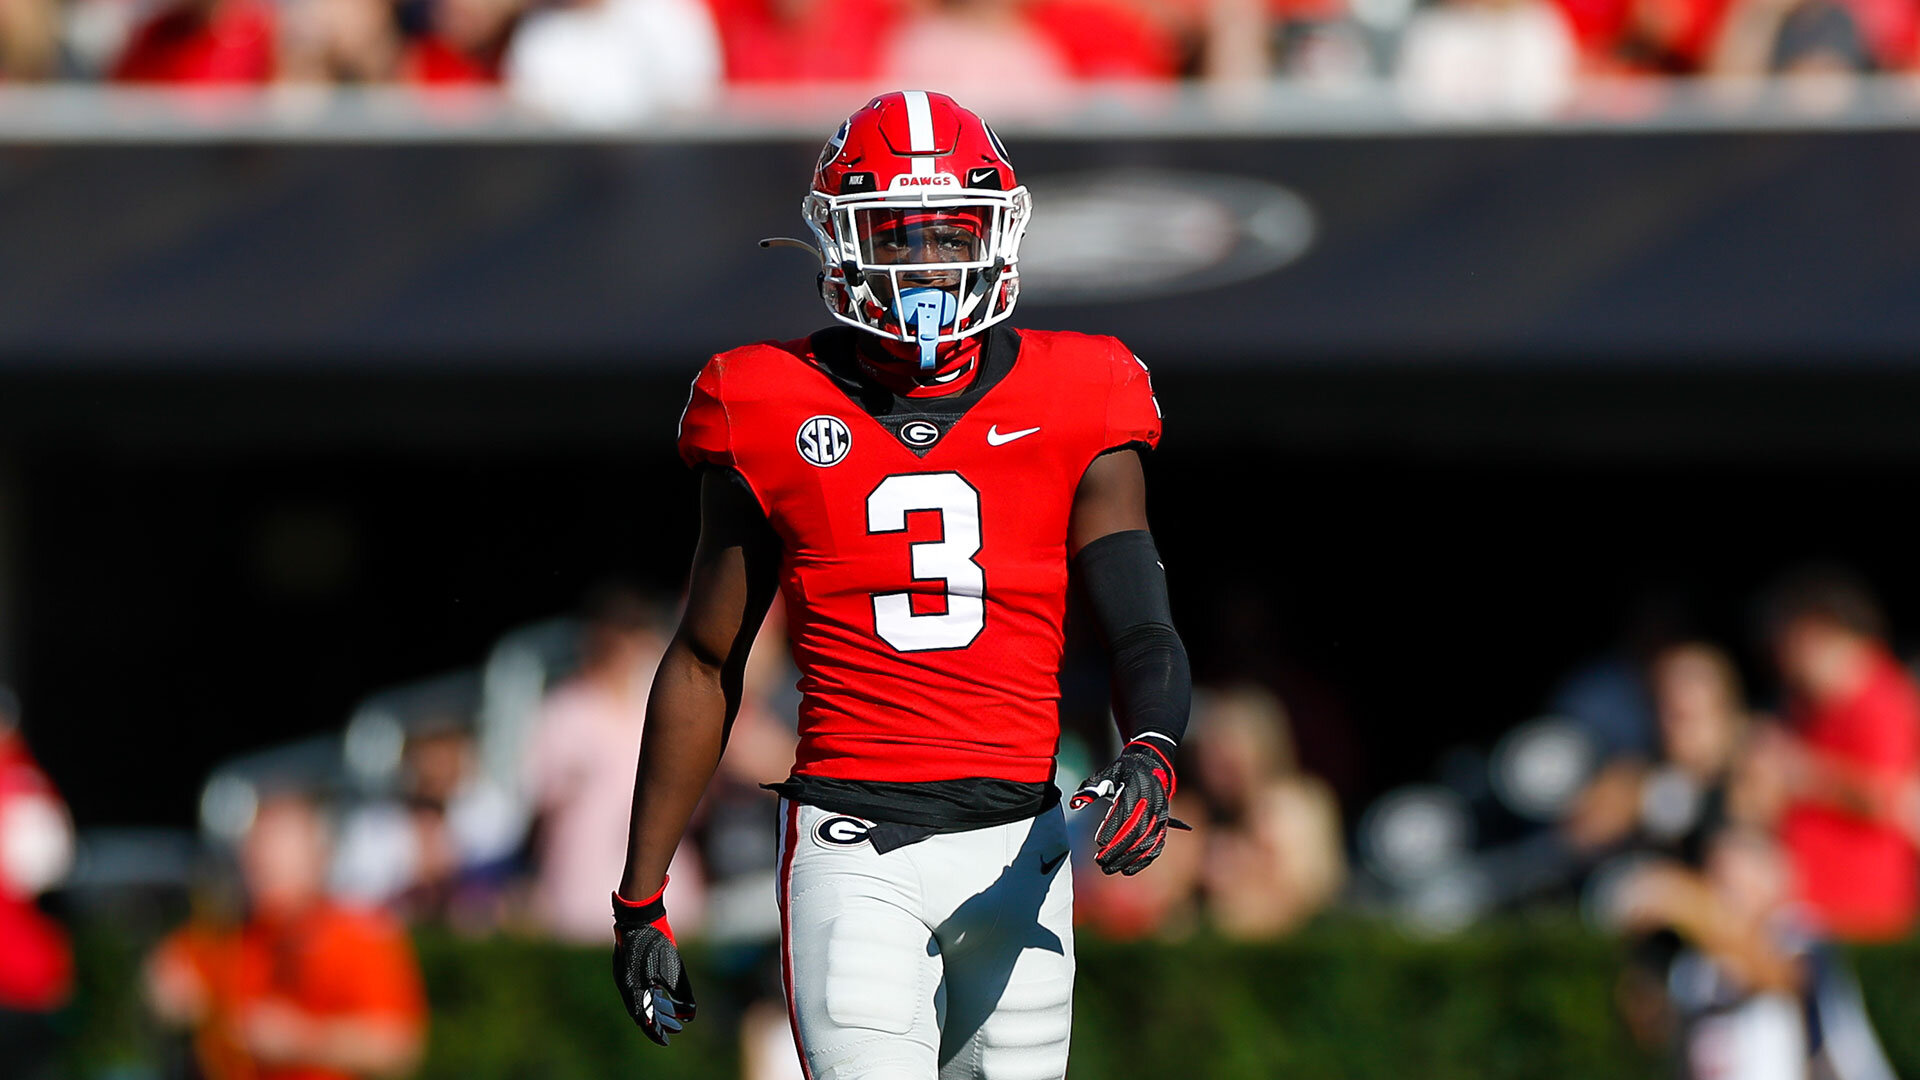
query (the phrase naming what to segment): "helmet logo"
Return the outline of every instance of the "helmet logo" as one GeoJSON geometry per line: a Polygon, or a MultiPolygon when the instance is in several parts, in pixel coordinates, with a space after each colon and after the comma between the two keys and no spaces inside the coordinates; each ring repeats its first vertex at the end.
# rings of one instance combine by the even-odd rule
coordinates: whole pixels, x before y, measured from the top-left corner
{"type": "Polygon", "coordinates": [[[996,132],[987,124],[983,121],[981,125],[996,154],[1002,162],[1008,162],[1009,158],[1003,145],[999,139],[996,132]]]}
{"type": "Polygon", "coordinates": [[[909,445],[921,447],[930,445],[938,439],[940,433],[936,425],[924,420],[914,420],[904,425],[900,430],[900,438],[909,445]]]}
{"type": "Polygon", "coordinates": [[[818,467],[829,467],[844,459],[850,448],[850,432],[844,423],[835,416],[820,415],[809,418],[801,424],[796,435],[796,447],[803,459],[818,467]]]}
{"type": "Polygon", "coordinates": [[[837,156],[844,144],[849,134],[851,119],[841,124],[837,131],[824,145],[820,155],[816,169],[822,169],[837,156]]]}

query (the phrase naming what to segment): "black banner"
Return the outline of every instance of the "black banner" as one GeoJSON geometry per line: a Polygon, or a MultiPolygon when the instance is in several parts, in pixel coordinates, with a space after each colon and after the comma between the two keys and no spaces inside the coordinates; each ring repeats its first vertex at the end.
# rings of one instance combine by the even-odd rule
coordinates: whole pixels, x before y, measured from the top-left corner
{"type": "MultiPolygon", "coordinates": [[[[1920,353],[1920,138],[1904,130],[1605,132],[1013,140],[1012,159],[1036,198],[1019,323],[1121,334],[1149,362],[1182,366],[1298,365],[1325,362],[1738,365],[1905,361],[1920,353]]],[[[807,253],[757,247],[760,237],[805,235],[797,212],[818,147],[811,139],[725,142],[483,142],[426,144],[0,145],[0,366],[436,367],[444,364],[686,370],[690,359],[745,340],[800,335],[824,322],[807,253]]]]}

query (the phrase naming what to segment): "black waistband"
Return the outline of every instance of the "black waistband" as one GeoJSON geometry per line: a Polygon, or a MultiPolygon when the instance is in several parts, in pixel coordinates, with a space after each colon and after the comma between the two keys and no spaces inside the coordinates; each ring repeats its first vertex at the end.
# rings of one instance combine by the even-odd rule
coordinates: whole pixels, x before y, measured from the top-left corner
{"type": "Polygon", "coordinates": [[[875,821],[886,827],[870,831],[869,836],[877,850],[884,852],[939,833],[960,832],[1030,819],[1055,807],[1061,796],[1052,782],[1024,783],[988,778],[969,778],[923,782],[860,781],[795,775],[784,782],[762,786],[794,802],[875,821]]]}

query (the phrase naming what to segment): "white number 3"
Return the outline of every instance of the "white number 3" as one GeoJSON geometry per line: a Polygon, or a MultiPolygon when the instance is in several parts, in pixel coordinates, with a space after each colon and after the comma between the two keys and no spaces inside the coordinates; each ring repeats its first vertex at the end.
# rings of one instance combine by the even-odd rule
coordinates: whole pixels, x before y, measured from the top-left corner
{"type": "Polygon", "coordinates": [[[984,627],[984,571],[973,559],[981,544],[979,493],[956,472],[894,475],[880,483],[867,499],[868,532],[875,534],[905,531],[910,511],[939,511],[944,535],[938,540],[909,545],[913,580],[945,582],[945,613],[915,614],[908,591],[872,595],[876,635],[902,652],[963,648],[971,644],[984,627]]]}

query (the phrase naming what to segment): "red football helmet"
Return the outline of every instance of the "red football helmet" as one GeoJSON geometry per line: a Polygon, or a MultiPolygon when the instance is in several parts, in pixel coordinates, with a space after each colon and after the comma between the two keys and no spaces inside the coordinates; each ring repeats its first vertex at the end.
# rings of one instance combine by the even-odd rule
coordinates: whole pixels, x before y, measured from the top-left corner
{"type": "Polygon", "coordinates": [[[821,292],[828,311],[840,321],[898,341],[919,344],[921,370],[933,371],[936,345],[974,335],[1009,316],[1018,295],[1018,248],[1030,217],[1031,197],[1017,182],[1000,141],[984,121],[943,94],[905,90],[878,96],[850,117],[824,147],[802,212],[818,243],[822,261],[821,292]]]}

